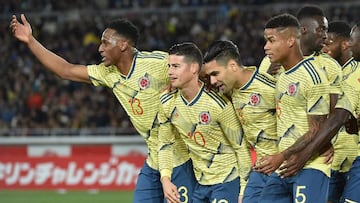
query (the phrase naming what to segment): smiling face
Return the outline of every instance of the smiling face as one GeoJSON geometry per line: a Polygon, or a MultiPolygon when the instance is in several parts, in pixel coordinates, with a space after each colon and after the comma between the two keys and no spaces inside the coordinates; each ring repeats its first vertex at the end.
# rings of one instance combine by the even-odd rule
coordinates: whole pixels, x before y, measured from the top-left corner
{"type": "Polygon", "coordinates": [[[177,88],[183,88],[196,76],[194,70],[191,68],[194,64],[186,62],[185,60],[185,56],[183,55],[169,55],[169,66],[168,73],[172,87],[177,88]]]}
{"type": "Polygon", "coordinates": [[[203,68],[207,75],[209,76],[211,85],[212,85],[216,87],[220,90],[225,93],[229,93],[234,87],[235,89],[236,81],[235,75],[234,73],[234,69],[233,69],[236,62],[234,60],[230,59],[226,65],[222,65],[217,62],[216,60],[209,61],[209,62],[204,64],[203,68]]]}

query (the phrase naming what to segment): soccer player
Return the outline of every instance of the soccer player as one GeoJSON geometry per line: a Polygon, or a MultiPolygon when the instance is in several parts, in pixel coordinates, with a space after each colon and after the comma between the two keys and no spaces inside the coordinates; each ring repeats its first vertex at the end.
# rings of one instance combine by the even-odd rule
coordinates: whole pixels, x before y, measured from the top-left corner
{"type": "MultiPolygon", "coordinates": [[[[342,125],[349,120],[354,121],[354,125],[348,125],[347,131],[352,134],[357,134],[359,129],[358,128],[356,118],[350,116],[355,116],[359,121],[360,103],[360,69],[358,68],[347,77],[343,83],[343,89],[346,96],[342,96],[337,103],[337,107],[334,112],[330,114],[329,118],[324,122],[323,126],[314,139],[310,141],[302,140],[296,146],[284,153],[284,155],[287,159],[286,163],[280,168],[281,172],[279,173],[284,177],[289,177],[298,173],[309,159],[317,153],[327,143],[335,136],[342,125]],[[347,97],[349,101],[350,108],[347,107],[346,102],[347,97]]],[[[358,192],[360,189],[360,149],[359,149],[357,158],[355,160],[348,174],[348,181],[345,186],[341,202],[360,202],[360,196],[358,192]]],[[[355,60],[360,62],[360,23],[358,23],[352,28],[349,46],[355,60]]]]}
{"type": "MultiPolygon", "coordinates": [[[[348,181],[345,186],[341,202],[360,202],[360,195],[358,191],[360,190],[360,142],[358,148],[358,154],[349,172],[348,181]]],[[[357,118],[359,122],[360,118],[360,69],[358,64],[358,66],[353,73],[349,75],[345,81],[348,86],[344,87],[345,91],[350,99],[354,111],[357,118]]],[[[349,46],[354,58],[359,65],[360,59],[360,21],[355,25],[354,25],[351,31],[351,36],[349,46]]]]}
{"type": "MultiPolygon", "coordinates": [[[[343,190],[347,180],[347,174],[353,162],[357,155],[358,136],[347,133],[344,127],[340,129],[340,130],[338,135],[333,139],[334,153],[334,158],[332,164],[332,168],[329,188],[329,192],[328,203],[338,203],[340,200],[341,195],[342,197],[343,190]]],[[[359,65],[359,62],[355,61],[352,56],[349,46],[350,35],[351,27],[346,22],[340,21],[336,21],[329,23],[327,45],[322,49],[332,57],[337,60],[342,67],[343,75],[344,80],[348,75],[355,71],[359,65]]]]}
{"type": "Polygon", "coordinates": [[[286,71],[279,76],[276,87],[276,94],[277,133],[279,137],[279,149],[280,153],[263,158],[255,168],[258,172],[271,173],[267,181],[264,189],[261,195],[261,202],[326,202],[330,171],[330,166],[323,162],[325,157],[317,156],[306,164],[304,168],[298,172],[296,176],[288,178],[281,178],[276,171],[286,158],[282,152],[295,143],[299,139],[312,139],[329,113],[329,84],[325,75],[318,67],[313,57],[308,57],[304,59],[300,47],[300,25],[297,19],[293,16],[289,14],[281,14],[272,18],[266,23],[264,34],[266,41],[264,49],[271,62],[279,62],[286,71]]]}
{"type": "MultiPolygon", "coordinates": [[[[261,73],[257,71],[256,67],[246,67],[241,64],[240,55],[239,51],[236,45],[230,41],[220,41],[214,42],[208,47],[204,57],[204,71],[209,75],[211,84],[221,89],[221,91],[230,96],[234,107],[244,130],[244,134],[246,139],[255,150],[257,158],[260,159],[267,155],[271,155],[278,152],[277,147],[276,118],[275,110],[276,106],[275,101],[275,86],[276,82],[273,77],[265,73],[261,73]]],[[[243,201],[252,203],[261,202],[259,198],[267,179],[267,174],[260,173],[253,171],[250,174],[244,193],[243,201]]]]}
{"type": "Polygon", "coordinates": [[[339,94],[341,94],[342,90],[341,91],[342,72],[341,66],[333,59],[328,55],[320,51],[325,45],[327,38],[328,22],[326,17],[323,11],[320,7],[313,5],[308,5],[299,9],[297,13],[297,17],[300,23],[301,36],[300,41],[301,45],[301,49],[304,56],[308,56],[313,57],[318,64],[321,69],[326,72],[326,75],[330,84],[330,112],[333,111],[335,105],[339,94]]]}
{"type": "MultiPolygon", "coordinates": [[[[162,89],[168,85],[167,69],[168,55],[166,52],[157,51],[151,52],[142,52],[137,50],[136,47],[139,36],[138,29],[129,21],[122,19],[111,22],[108,24],[102,35],[99,51],[102,57],[102,63],[98,65],[80,65],[69,63],[64,59],[42,46],[33,36],[31,27],[23,14],[21,16],[22,24],[18,21],[15,15],[12,18],[10,25],[11,31],[16,38],[26,44],[41,63],[49,70],[53,72],[61,78],[110,88],[128,114],[134,126],[147,143],[148,149],[148,156],[140,173],[137,182],[134,194],[134,202],[163,202],[164,198],[158,165],[158,152],[157,148],[158,140],[158,126],[157,117],[159,104],[158,99],[162,89]]],[[[191,195],[192,188],[194,180],[191,180],[192,167],[185,144],[179,140],[174,148],[177,156],[174,160],[175,171],[174,176],[174,181],[175,185],[179,181],[184,184],[176,185],[180,188],[186,188],[184,196],[191,195]]]]}
{"type": "Polygon", "coordinates": [[[159,120],[160,124],[159,133],[159,161],[161,178],[166,197],[169,202],[179,202],[175,187],[172,184],[170,179],[172,167],[171,161],[173,156],[172,147],[176,142],[172,132],[177,131],[188,146],[190,156],[192,160],[197,182],[193,195],[193,202],[236,202],[241,201],[240,192],[240,184],[245,183],[251,168],[251,160],[249,151],[243,138],[243,131],[234,109],[230,101],[225,97],[218,94],[212,90],[207,90],[203,82],[199,81],[199,73],[203,61],[201,52],[195,44],[191,43],[182,43],[172,46],[169,50],[169,73],[172,89],[164,93],[160,98],[161,104],[160,103],[159,120]]]}
{"type": "Polygon", "coordinates": [[[349,46],[351,28],[349,24],[343,21],[335,21],[330,23],[329,24],[328,33],[328,37],[327,42],[325,46],[322,50],[336,60],[342,67],[343,79],[346,79],[348,75],[356,70],[360,63],[352,57],[352,53],[349,46]]]}
{"type": "MultiPolygon", "coordinates": [[[[326,72],[326,76],[330,84],[330,111],[333,111],[335,105],[338,97],[341,92],[342,71],[341,66],[333,59],[327,54],[320,51],[325,45],[327,38],[328,22],[326,17],[323,11],[320,7],[313,5],[308,5],[301,8],[297,13],[297,17],[300,23],[301,27],[301,38],[300,36],[301,49],[304,56],[309,57],[313,57],[318,64],[318,66],[322,71],[326,72]]],[[[280,73],[284,71],[282,68],[275,68],[271,66],[269,61],[266,56],[262,62],[259,68],[259,72],[273,72],[273,75],[277,76],[280,73]]]]}

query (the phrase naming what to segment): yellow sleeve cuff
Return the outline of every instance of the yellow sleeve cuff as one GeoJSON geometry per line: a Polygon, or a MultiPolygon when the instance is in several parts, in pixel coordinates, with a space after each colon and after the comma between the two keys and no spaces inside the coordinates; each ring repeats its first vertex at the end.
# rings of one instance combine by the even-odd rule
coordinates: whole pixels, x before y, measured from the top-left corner
{"type": "Polygon", "coordinates": [[[162,169],[161,171],[160,169],[161,178],[167,176],[165,177],[169,177],[171,180],[172,170],[166,169],[162,169]]]}
{"type": "Polygon", "coordinates": [[[244,191],[247,183],[247,181],[246,181],[242,179],[241,178],[240,185],[240,194],[238,195],[243,196],[244,195],[244,191]]]}

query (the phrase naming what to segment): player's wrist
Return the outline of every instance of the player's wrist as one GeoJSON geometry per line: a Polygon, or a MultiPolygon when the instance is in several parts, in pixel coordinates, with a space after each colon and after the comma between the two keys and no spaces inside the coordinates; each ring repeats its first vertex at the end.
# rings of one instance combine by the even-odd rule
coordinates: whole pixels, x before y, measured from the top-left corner
{"type": "Polygon", "coordinates": [[[29,47],[36,42],[36,39],[35,38],[31,33],[27,41],[25,41],[26,45],[29,47]]]}
{"type": "Polygon", "coordinates": [[[171,182],[170,177],[166,176],[162,176],[160,180],[162,183],[166,182],[170,182],[170,180],[171,182]]]}
{"type": "Polygon", "coordinates": [[[287,160],[290,156],[290,153],[285,150],[286,151],[280,152],[280,153],[282,160],[283,161],[287,160]]]}

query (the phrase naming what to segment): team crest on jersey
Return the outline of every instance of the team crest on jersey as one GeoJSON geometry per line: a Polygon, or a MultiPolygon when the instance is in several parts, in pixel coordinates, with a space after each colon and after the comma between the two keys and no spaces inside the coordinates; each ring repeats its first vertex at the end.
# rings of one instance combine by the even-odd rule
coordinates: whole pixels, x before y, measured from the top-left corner
{"type": "Polygon", "coordinates": [[[211,118],[209,112],[201,112],[199,116],[200,123],[203,124],[208,124],[210,122],[211,118]]]}
{"type": "Polygon", "coordinates": [[[147,76],[143,76],[139,79],[138,84],[141,90],[147,89],[150,85],[150,81],[148,77],[147,76]]]}
{"type": "Polygon", "coordinates": [[[290,96],[294,96],[296,94],[298,86],[297,88],[297,84],[293,83],[290,83],[287,89],[287,94],[290,96]]]}
{"type": "Polygon", "coordinates": [[[251,105],[256,106],[260,103],[260,95],[255,93],[252,93],[250,96],[249,101],[251,105]]]}

